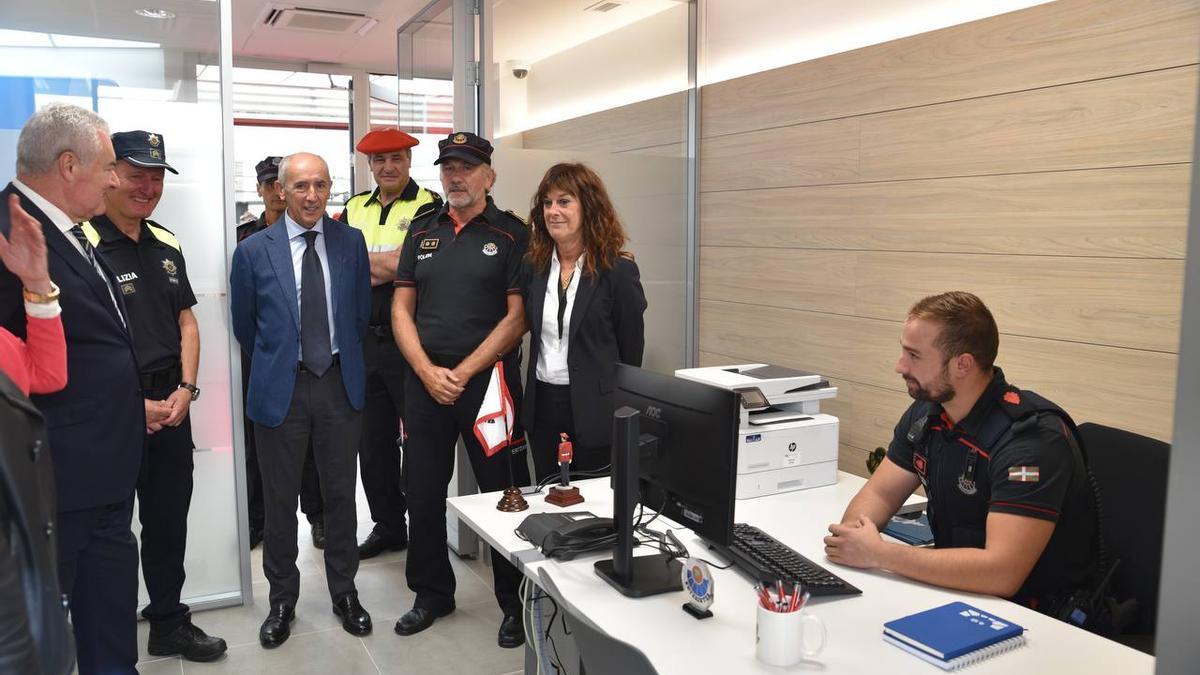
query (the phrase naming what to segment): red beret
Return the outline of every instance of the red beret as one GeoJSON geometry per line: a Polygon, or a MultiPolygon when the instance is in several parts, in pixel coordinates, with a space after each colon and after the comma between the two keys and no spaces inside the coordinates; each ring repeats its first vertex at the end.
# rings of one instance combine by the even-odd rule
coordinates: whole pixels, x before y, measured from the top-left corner
{"type": "Polygon", "coordinates": [[[387,152],[391,152],[410,148],[419,144],[418,139],[395,128],[385,128],[371,131],[364,135],[361,140],[357,143],[356,148],[359,152],[369,155],[387,152]]]}

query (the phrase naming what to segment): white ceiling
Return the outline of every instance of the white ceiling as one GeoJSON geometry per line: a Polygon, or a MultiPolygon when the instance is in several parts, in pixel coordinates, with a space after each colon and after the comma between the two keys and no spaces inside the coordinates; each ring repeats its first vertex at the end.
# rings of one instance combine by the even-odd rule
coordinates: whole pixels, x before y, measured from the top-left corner
{"type": "MultiPolygon", "coordinates": [[[[373,72],[394,73],[396,69],[396,32],[399,26],[427,4],[429,0],[232,0],[233,48],[236,61],[252,65],[268,63],[305,70],[309,64],[364,69],[373,72]],[[364,13],[380,22],[362,36],[283,30],[260,24],[270,6],[311,8],[364,13]]],[[[167,49],[195,52],[215,58],[217,51],[218,2],[211,0],[0,0],[0,29],[100,37],[158,43],[167,49]],[[135,15],[134,10],[147,7],[168,10],[177,16],[168,20],[150,19],[135,15]]],[[[449,18],[445,16],[426,26],[413,40],[417,76],[449,78],[451,60],[449,18]]]]}

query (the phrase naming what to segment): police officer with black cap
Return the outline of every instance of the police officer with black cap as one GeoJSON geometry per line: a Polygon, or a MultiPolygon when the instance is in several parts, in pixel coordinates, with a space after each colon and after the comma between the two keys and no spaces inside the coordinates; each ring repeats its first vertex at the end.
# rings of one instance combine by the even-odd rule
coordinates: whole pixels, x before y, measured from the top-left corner
{"type": "MultiPolygon", "coordinates": [[[[255,220],[236,227],[236,237],[239,244],[248,237],[267,228],[282,217],[287,206],[277,185],[278,171],[282,156],[269,156],[256,164],[257,182],[257,191],[264,204],[264,212],[255,220]]],[[[258,460],[252,420],[244,416],[244,435],[246,452],[248,512],[250,548],[254,548],[262,541],[265,517],[262,481],[258,460]]],[[[313,546],[323,550],[325,541],[324,526],[324,504],[310,442],[310,446],[303,470],[299,502],[301,510],[310,523],[313,546]]],[[[250,355],[242,350],[242,389],[244,410],[250,371],[250,355]]]]}
{"type": "MultiPolygon", "coordinates": [[[[456,439],[461,436],[481,491],[492,491],[529,481],[525,457],[507,458],[508,449],[487,457],[473,431],[495,362],[502,361],[508,387],[516,402],[521,400],[519,343],[526,329],[521,291],[522,263],[529,239],[527,225],[512,213],[499,210],[488,193],[496,178],[491,165],[492,144],[470,132],[452,133],[439,143],[440,174],[447,205],[412,223],[401,252],[391,315],[396,339],[411,367],[406,376],[404,394],[407,441],[404,457],[405,484],[410,517],[406,574],[409,587],[416,595],[413,608],[399,619],[394,631],[406,636],[428,629],[437,618],[454,611],[455,579],[447,553],[445,501],[454,463],[456,439]]],[[[515,648],[525,641],[518,590],[521,574],[506,558],[492,550],[495,595],[504,615],[498,634],[498,645],[515,648]]],[[[517,428],[512,438],[524,435],[517,428]]]]}
{"type": "Polygon", "coordinates": [[[420,142],[414,137],[391,127],[367,132],[355,147],[368,157],[377,188],[356,195],[347,202],[339,219],[362,231],[367,244],[371,268],[372,299],[369,332],[364,341],[364,357],[367,368],[366,399],[363,411],[363,430],[359,456],[361,480],[375,526],[358,548],[360,560],[374,557],[387,550],[402,550],[407,546],[406,501],[400,485],[401,454],[398,448],[402,416],[405,361],[396,344],[390,318],[394,284],[401,248],[411,222],[437,210],[442,204],[440,196],[419,186],[411,177],[412,148],[420,142]]]}
{"type": "Polygon", "coordinates": [[[149,219],[162,196],[165,171],[178,172],[165,161],[165,144],[162,135],[140,130],[112,134],[119,186],[106,193],[107,211],[82,226],[85,235],[114,271],[117,290],[123,297],[141,373],[147,429],[146,449],[137,485],[141,534],[141,564],[151,603],[141,612],[150,624],[148,652],[155,656],[178,655],[193,661],[212,661],[226,652],[226,641],[208,635],[192,623],[188,606],[179,601],[185,577],[184,559],[187,537],[187,517],[193,488],[193,445],[189,416],[190,404],[200,396],[196,383],[200,350],[198,325],[191,308],[196,304],[178,239],[168,230],[149,219]]]}

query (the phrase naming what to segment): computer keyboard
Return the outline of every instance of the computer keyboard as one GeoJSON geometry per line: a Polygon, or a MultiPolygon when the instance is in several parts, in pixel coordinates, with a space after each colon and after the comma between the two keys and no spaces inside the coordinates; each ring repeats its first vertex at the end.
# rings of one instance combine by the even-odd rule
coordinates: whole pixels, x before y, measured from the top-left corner
{"type": "Polygon", "coordinates": [[[860,594],[860,590],[818,565],[754,526],[738,522],[733,528],[733,535],[730,547],[720,547],[728,556],[734,564],[756,580],[763,581],[783,580],[788,581],[798,581],[813,596],[860,594]]]}

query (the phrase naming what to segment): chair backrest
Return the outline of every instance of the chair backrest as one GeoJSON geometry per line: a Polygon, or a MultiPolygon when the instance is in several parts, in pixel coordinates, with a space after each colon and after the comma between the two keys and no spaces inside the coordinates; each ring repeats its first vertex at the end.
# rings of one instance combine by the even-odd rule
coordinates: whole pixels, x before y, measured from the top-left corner
{"type": "Polygon", "coordinates": [[[623,675],[658,675],[656,670],[642,651],[630,644],[619,640],[606,633],[583,614],[565,598],[545,568],[539,570],[538,585],[550,595],[563,613],[579,654],[582,667],[581,673],[597,675],[616,673],[623,675]]]}
{"type": "Polygon", "coordinates": [[[1152,635],[1155,631],[1163,540],[1167,476],[1170,444],[1122,430],[1086,422],[1078,427],[1087,451],[1089,467],[1099,491],[1103,522],[1102,529],[1110,560],[1120,558],[1120,565],[1113,579],[1114,594],[1120,598],[1133,597],[1139,604],[1138,619],[1125,631],[1131,634],[1152,635]]]}

